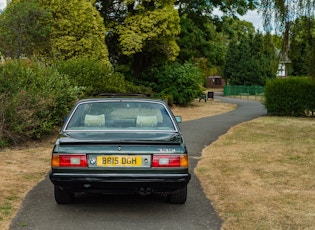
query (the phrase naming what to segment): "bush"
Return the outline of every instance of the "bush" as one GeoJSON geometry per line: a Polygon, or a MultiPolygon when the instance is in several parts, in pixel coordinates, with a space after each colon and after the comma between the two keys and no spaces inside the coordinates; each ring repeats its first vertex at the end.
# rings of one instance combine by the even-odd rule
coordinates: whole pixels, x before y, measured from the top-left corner
{"type": "Polygon", "coordinates": [[[0,91],[1,95],[0,100],[1,105],[0,110],[0,147],[7,144],[20,143],[32,139],[39,139],[44,135],[50,133],[56,125],[61,125],[63,121],[63,116],[68,113],[70,109],[73,105],[74,101],[78,99],[81,89],[71,85],[67,76],[60,74],[52,68],[48,67],[41,63],[35,61],[25,60],[19,60],[15,61],[9,61],[4,65],[0,66],[0,91]]]}
{"type": "Polygon", "coordinates": [[[167,65],[163,67],[157,68],[152,69],[149,75],[151,76],[151,82],[154,82],[153,87],[154,91],[158,93],[158,96],[167,100],[170,105],[174,104],[173,103],[185,106],[192,102],[195,98],[200,96],[202,93],[202,86],[203,80],[199,68],[195,66],[190,62],[186,62],[185,64],[174,63],[167,65]]]}
{"type": "Polygon", "coordinates": [[[130,82],[126,81],[124,75],[120,73],[114,71],[107,65],[104,62],[87,58],[74,58],[66,61],[58,62],[56,63],[56,67],[58,71],[69,76],[72,84],[83,87],[85,96],[91,96],[96,95],[100,93],[147,93],[151,92],[150,89],[141,86],[137,86],[130,82]]]}
{"type": "Polygon", "coordinates": [[[305,77],[289,77],[291,78],[279,79],[268,80],[265,89],[265,106],[269,114],[273,115],[288,116],[303,116],[307,115],[315,110],[315,92],[315,85],[313,81],[309,78],[305,77]]]}

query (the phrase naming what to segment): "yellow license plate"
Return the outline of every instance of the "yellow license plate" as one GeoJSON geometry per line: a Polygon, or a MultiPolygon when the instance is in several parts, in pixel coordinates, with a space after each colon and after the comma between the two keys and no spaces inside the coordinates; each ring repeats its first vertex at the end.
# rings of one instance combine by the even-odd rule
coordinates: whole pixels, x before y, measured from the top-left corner
{"type": "Polygon", "coordinates": [[[112,167],[139,167],[143,166],[143,163],[142,156],[98,156],[97,159],[97,166],[112,167]]]}

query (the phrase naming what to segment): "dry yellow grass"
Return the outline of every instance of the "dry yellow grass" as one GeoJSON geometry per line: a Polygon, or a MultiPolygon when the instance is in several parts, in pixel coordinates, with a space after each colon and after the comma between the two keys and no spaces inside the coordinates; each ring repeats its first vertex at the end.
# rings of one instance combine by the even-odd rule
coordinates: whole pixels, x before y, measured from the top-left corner
{"type": "Polygon", "coordinates": [[[17,212],[25,196],[37,183],[43,179],[49,170],[50,166],[51,147],[53,146],[54,138],[50,138],[42,142],[27,143],[28,145],[12,149],[5,149],[0,152],[1,159],[0,164],[0,229],[4,230],[9,228],[9,225],[12,219],[17,212]]]}
{"type": "MultiPolygon", "coordinates": [[[[26,194],[40,181],[45,177],[50,168],[50,163],[51,151],[55,140],[55,136],[41,142],[32,142],[18,148],[7,149],[0,151],[1,160],[0,165],[0,229],[5,230],[9,228],[9,225],[12,219],[16,214],[26,194]]],[[[173,109],[175,114],[182,116],[184,121],[223,113],[234,109],[235,105],[228,104],[213,100],[209,100],[206,102],[194,102],[191,106],[185,107],[174,107],[173,109]]]]}
{"type": "Polygon", "coordinates": [[[315,120],[307,118],[289,118],[263,117],[246,123],[241,124],[233,128],[214,143],[203,150],[202,158],[196,167],[195,172],[199,178],[207,196],[212,202],[218,212],[223,219],[223,229],[315,229],[315,143],[313,139],[315,132],[315,120]]]}
{"type": "Polygon", "coordinates": [[[186,121],[216,115],[221,114],[235,109],[237,105],[233,104],[224,103],[215,99],[208,99],[207,102],[202,101],[198,103],[198,100],[195,101],[190,105],[186,107],[180,107],[176,106],[172,107],[172,110],[175,115],[177,115],[181,116],[183,121],[186,121]]]}

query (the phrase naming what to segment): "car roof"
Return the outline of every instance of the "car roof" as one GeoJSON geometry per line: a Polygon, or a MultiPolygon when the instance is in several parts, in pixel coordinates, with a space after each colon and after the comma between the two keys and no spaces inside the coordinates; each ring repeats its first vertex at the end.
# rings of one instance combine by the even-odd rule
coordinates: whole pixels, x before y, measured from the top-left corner
{"type": "Polygon", "coordinates": [[[96,98],[92,98],[82,99],[77,102],[77,104],[88,102],[97,102],[114,101],[130,101],[153,102],[163,103],[164,101],[160,99],[155,99],[141,98],[123,97],[117,97],[119,98],[113,97],[104,97],[100,98],[98,97],[96,98]]]}

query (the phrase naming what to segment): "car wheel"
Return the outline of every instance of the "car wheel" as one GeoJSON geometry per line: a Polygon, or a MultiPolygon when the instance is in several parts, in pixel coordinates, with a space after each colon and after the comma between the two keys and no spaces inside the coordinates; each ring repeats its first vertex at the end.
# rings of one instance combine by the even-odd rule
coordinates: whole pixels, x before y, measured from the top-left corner
{"type": "Polygon", "coordinates": [[[184,204],[186,202],[187,196],[187,186],[185,186],[185,187],[179,190],[174,193],[168,194],[167,199],[169,203],[176,204],[184,204]]]}
{"type": "Polygon", "coordinates": [[[54,191],[55,199],[58,204],[65,204],[72,203],[74,200],[74,193],[68,192],[63,190],[56,186],[54,186],[54,191]]]}

